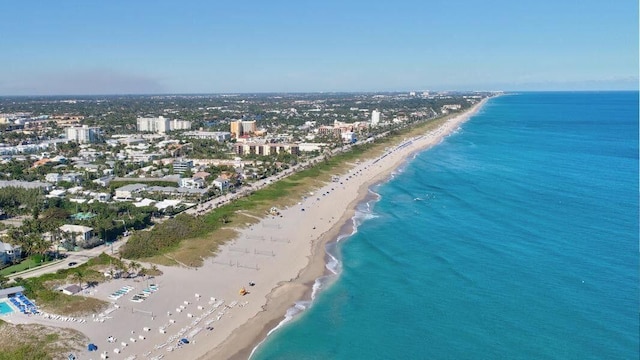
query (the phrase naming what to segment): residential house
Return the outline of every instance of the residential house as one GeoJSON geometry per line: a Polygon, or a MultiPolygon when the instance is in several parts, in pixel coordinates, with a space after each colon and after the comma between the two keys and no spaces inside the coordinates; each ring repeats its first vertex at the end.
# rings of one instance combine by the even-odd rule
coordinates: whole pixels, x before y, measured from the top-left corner
{"type": "Polygon", "coordinates": [[[8,244],[9,243],[0,242],[0,264],[8,264],[17,261],[21,259],[22,255],[21,247],[19,246],[8,244]]]}
{"type": "Polygon", "coordinates": [[[182,188],[189,188],[193,189],[206,187],[205,186],[205,182],[203,178],[193,176],[195,177],[189,178],[184,178],[180,179],[179,186],[182,188]]]}
{"type": "Polygon", "coordinates": [[[108,175],[92,181],[95,183],[103,187],[107,187],[112,180],[113,180],[114,176],[110,175],[108,175]]]}
{"type": "MultiPolygon", "coordinates": [[[[93,235],[93,228],[79,225],[74,225],[66,224],[58,228],[63,232],[72,236],[76,246],[80,246],[84,248],[90,248],[102,243],[104,241],[93,235]]],[[[60,241],[64,242],[64,239],[60,241]]]]}
{"type": "Polygon", "coordinates": [[[115,199],[120,200],[128,200],[133,199],[133,195],[141,192],[147,188],[147,185],[138,183],[134,184],[131,184],[120,187],[115,190],[115,199]]]}
{"type": "Polygon", "coordinates": [[[45,181],[53,183],[56,183],[60,181],[62,175],[57,173],[50,173],[45,175],[45,181]]]}
{"type": "Polygon", "coordinates": [[[66,224],[59,227],[59,230],[65,233],[73,235],[76,242],[88,241],[92,236],[93,228],[79,225],[66,224]]]}
{"type": "Polygon", "coordinates": [[[226,179],[222,177],[217,177],[213,182],[213,186],[223,191],[229,188],[230,185],[229,180],[226,179]]]}

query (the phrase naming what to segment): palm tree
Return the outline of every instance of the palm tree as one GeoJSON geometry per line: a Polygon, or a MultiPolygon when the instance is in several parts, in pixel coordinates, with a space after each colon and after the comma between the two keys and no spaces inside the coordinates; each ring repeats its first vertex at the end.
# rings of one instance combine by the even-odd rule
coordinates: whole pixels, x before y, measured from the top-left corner
{"type": "Polygon", "coordinates": [[[82,287],[82,283],[85,277],[84,273],[82,271],[78,270],[75,271],[72,276],[75,281],[78,281],[80,287],[82,287]]]}
{"type": "Polygon", "coordinates": [[[138,271],[141,267],[141,265],[140,264],[133,261],[131,261],[129,265],[129,269],[133,270],[131,271],[136,271],[136,278],[138,275],[139,271],[138,271]]]}

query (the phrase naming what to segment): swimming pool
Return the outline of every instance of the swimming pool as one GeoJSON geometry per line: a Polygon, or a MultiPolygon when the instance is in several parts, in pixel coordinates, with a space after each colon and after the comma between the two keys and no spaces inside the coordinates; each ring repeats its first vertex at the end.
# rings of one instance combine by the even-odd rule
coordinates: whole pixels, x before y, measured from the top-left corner
{"type": "Polygon", "coordinates": [[[4,301],[0,301],[0,315],[6,315],[14,312],[13,308],[8,304],[4,301]]]}

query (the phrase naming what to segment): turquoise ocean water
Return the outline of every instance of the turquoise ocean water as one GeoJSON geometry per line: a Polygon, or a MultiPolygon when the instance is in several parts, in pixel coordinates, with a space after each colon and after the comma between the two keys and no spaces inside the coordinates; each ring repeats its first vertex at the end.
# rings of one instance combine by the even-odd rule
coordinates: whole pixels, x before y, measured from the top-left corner
{"type": "Polygon", "coordinates": [[[356,219],[357,232],[328,247],[340,261],[338,276],[318,292],[310,308],[273,332],[256,351],[252,359],[639,359],[638,200],[638,92],[606,92],[602,93],[522,93],[494,98],[457,132],[436,147],[416,155],[387,182],[372,189],[380,198],[361,205],[356,219]]]}

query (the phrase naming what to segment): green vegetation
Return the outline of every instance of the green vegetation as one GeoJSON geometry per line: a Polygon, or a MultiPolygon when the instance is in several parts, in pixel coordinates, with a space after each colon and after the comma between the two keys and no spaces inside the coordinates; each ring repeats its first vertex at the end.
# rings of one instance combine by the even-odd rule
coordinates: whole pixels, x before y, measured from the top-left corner
{"type": "Polygon", "coordinates": [[[64,315],[79,315],[90,313],[99,312],[108,305],[104,302],[96,299],[79,296],[72,296],[66,295],[59,291],[53,289],[53,284],[76,283],[82,284],[103,282],[105,278],[101,271],[97,270],[107,267],[110,263],[113,266],[122,267],[122,261],[102,253],[97,257],[90,260],[86,263],[74,268],[64,269],[59,270],[55,273],[43,275],[39,277],[26,279],[16,278],[16,285],[25,287],[25,295],[37,301],[40,306],[46,308],[48,311],[64,315]]]}
{"type": "Polygon", "coordinates": [[[78,350],[85,344],[87,339],[77,331],[69,329],[56,328],[39,325],[16,325],[0,322],[0,360],[44,360],[65,358],[68,353],[78,350]]]}
{"type": "Polygon", "coordinates": [[[0,360],[15,360],[19,359],[30,360],[43,360],[54,359],[45,350],[38,346],[29,344],[25,344],[3,349],[0,353],[0,360]]]}
{"type": "Polygon", "coordinates": [[[43,265],[51,261],[51,258],[40,255],[34,255],[23,261],[18,264],[10,266],[0,270],[0,275],[4,275],[4,276],[13,274],[22,271],[43,265]]]}

